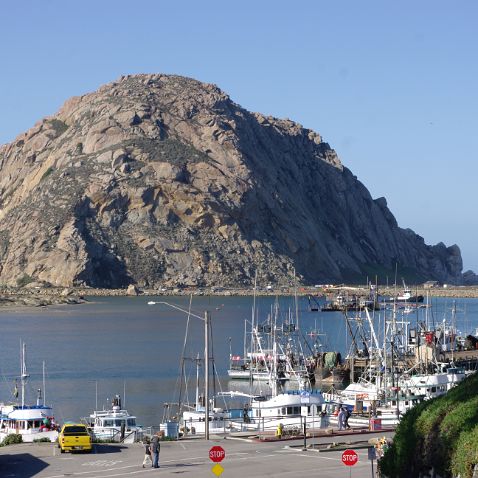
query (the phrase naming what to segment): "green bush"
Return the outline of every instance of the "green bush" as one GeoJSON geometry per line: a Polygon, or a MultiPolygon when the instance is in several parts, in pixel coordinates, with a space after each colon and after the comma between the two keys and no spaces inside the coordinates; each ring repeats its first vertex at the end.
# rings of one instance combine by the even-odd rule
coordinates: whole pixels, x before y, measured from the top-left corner
{"type": "Polygon", "coordinates": [[[34,279],[30,276],[26,274],[25,273],[22,277],[18,278],[16,282],[18,287],[23,287],[30,283],[34,281],[34,279]]]}
{"type": "Polygon", "coordinates": [[[58,137],[62,134],[67,130],[69,126],[67,124],[60,120],[57,119],[53,119],[49,121],[50,125],[53,127],[58,137]]]}
{"type": "Polygon", "coordinates": [[[36,443],[42,443],[44,442],[51,443],[51,440],[49,438],[43,437],[44,438],[34,439],[33,442],[36,443]]]}
{"type": "Polygon", "coordinates": [[[55,168],[51,167],[49,167],[42,176],[40,180],[41,181],[42,181],[51,175],[55,170],[55,168]]]}
{"type": "Polygon", "coordinates": [[[473,474],[473,469],[476,464],[478,464],[478,426],[475,426],[473,430],[466,433],[462,433],[457,441],[455,448],[455,452],[452,459],[451,466],[451,470],[454,476],[461,476],[461,478],[472,478],[473,474]]]}
{"type": "Polygon", "coordinates": [[[18,444],[23,442],[21,434],[12,434],[7,436],[1,443],[0,446],[5,446],[13,444],[18,444]]]}

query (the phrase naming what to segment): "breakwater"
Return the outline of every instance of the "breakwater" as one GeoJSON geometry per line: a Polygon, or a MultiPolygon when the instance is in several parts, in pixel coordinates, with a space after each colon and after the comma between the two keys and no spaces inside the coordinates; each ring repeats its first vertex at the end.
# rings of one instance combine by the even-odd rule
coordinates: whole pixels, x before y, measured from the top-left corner
{"type": "MultiPolygon", "coordinates": [[[[30,307],[66,304],[78,304],[86,302],[88,297],[114,297],[142,295],[147,296],[218,296],[246,297],[254,294],[253,288],[223,288],[219,287],[205,288],[180,288],[154,289],[135,287],[120,289],[103,289],[80,287],[43,287],[37,286],[20,288],[8,287],[0,288],[0,307],[25,306],[30,307]]],[[[348,293],[363,296],[370,294],[367,286],[345,286],[342,290],[340,286],[330,287],[310,287],[306,286],[290,287],[275,287],[257,288],[256,295],[261,296],[292,296],[296,294],[300,296],[307,296],[324,297],[332,295],[344,290],[348,293]]],[[[450,286],[433,288],[411,287],[413,294],[427,295],[431,298],[436,297],[463,298],[478,298],[478,286],[450,286]]],[[[400,293],[401,288],[378,286],[380,296],[392,297],[400,293]]]]}

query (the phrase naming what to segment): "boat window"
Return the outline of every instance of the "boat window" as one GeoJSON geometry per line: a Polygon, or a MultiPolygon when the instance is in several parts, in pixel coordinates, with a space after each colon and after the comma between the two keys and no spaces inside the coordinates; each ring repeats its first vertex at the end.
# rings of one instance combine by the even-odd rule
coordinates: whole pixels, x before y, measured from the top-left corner
{"type": "Polygon", "coordinates": [[[405,401],[405,405],[408,406],[409,402],[407,401],[409,400],[405,401]]]}
{"type": "Polygon", "coordinates": [[[432,387],[431,389],[432,393],[435,393],[436,391],[436,387],[432,387]]]}
{"type": "Polygon", "coordinates": [[[115,426],[120,427],[121,427],[124,422],[124,420],[115,420],[115,426]]]}
{"type": "Polygon", "coordinates": [[[108,427],[112,427],[113,425],[113,420],[104,420],[103,425],[103,426],[108,427]]]}
{"type": "Polygon", "coordinates": [[[286,415],[286,409],[284,406],[281,411],[282,416],[283,415],[286,415]]]}
{"type": "Polygon", "coordinates": [[[128,418],[127,421],[128,426],[133,426],[137,425],[135,423],[135,419],[133,418],[128,418]]]}

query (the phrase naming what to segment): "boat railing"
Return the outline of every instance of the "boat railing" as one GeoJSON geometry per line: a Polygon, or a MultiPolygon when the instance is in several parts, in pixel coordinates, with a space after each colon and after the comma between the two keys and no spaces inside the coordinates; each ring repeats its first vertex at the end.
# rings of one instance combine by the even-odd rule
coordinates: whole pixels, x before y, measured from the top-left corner
{"type": "MultiPolygon", "coordinates": [[[[319,414],[312,416],[296,416],[292,417],[276,416],[252,418],[248,417],[232,418],[211,419],[209,423],[210,429],[210,433],[221,434],[228,434],[232,432],[245,432],[249,431],[264,432],[272,432],[276,430],[278,424],[283,423],[284,431],[293,436],[295,430],[303,430],[304,422],[307,430],[325,428],[329,426],[329,420],[326,414],[319,414]]],[[[184,438],[204,434],[204,428],[205,422],[201,419],[195,419],[189,418],[180,425],[179,430],[180,436],[184,438]]]]}
{"type": "Polygon", "coordinates": [[[128,443],[137,441],[141,441],[143,438],[143,430],[132,430],[123,432],[123,434],[121,430],[111,429],[109,430],[103,430],[101,433],[95,434],[93,429],[92,433],[95,439],[99,441],[103,441],[119,443],[128,443]]]}

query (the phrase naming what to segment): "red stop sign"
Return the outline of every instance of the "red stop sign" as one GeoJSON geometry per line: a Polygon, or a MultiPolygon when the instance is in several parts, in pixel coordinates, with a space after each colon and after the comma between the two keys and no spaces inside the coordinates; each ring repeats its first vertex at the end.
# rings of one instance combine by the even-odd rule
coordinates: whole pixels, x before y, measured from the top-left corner
{"type": "Polygon", "coordinates": [[[356,452],[354,450],[348,449],[343,452],[342,457],[342,461],[344,465],[349,466],[354,466],[358,461],[358,456],[356,452]]]}
{"type": "Polygon", "coordinates": [[[217,463],[222,461],[225,457],[225,450],[220,446],[213,446],[209,451],[209,457],[212,461],[217,463]]]}

